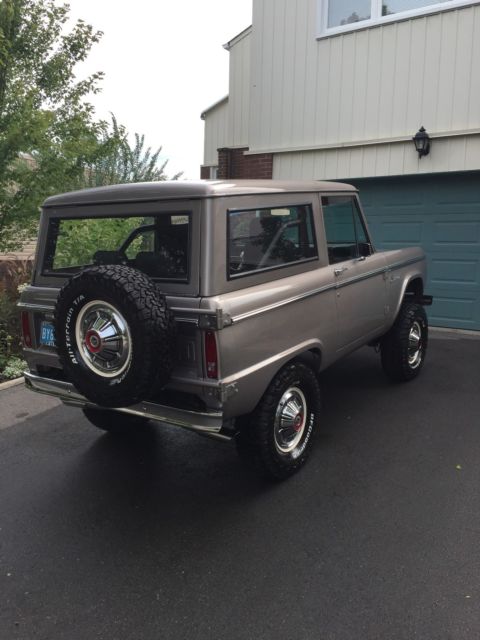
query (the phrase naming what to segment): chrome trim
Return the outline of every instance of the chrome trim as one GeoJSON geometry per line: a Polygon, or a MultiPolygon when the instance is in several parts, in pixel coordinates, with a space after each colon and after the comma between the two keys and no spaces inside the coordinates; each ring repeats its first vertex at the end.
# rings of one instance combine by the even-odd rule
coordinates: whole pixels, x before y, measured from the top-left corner
{"type": "MultiPolygon", "coordinates": [[[[197,320],[185,320],[188,322],[196,322],[200,328],[220,330],[232,324],[232,318],[220,308],[212,309],[192,308],[170,307],[170,311],[174,313],[199,316],[197,320]]],[[[176,318],[174,319],[182,321],[184,318],[176,318]]]]}
{"type": "Polygon", "coordinates": [[[386,275],[389,271],[426,260],[424,255],[423,257],[415,258],[396,263],[390,266],[385,266],[363,274],[355,276],[345,280],[334,282],[330,284],[284,300],[241,314],[231,317],[232,323],[237,323],[296,302],[301,301],[333,289],[339,289],[354,283],[382,274],[386,275]]]}
{"type": "Polygon", "coordinates": [[[21,309],[26,309],[34,311],[54,312],[52,311],[56,310],[54,305],[45,305],[33,303],[19,302],[18,301],[17,306],[17,307],[21,309]]]}
{"type": "MultiPolygon", "coordinates": [[[[149,402],[143,402],[124,408],[116,408],[112,410],[128,414],[141,416],[149,419],[190,430],[222,440],[230,440],[231,437],[221,432],[224,425],[223,414],[219,412],[198,412],[175,408],[149,402]]],[[[36,392],[56,397],[68,405],[79,407],[89,406],[96,407],[95,403],[90,403],[84,396],[79,393],[71,383],[47,378],[25,371],[24,374],[26,386],[36,392]]]]}
{"type": "Polygon", "coordinates": [[[305,429],[307,418],[307,404],[305,396],[300,388],[294,386],[288,388],[282,396],[277,406],[274,421],[274,443],[278,453],[284,455],[292,453],[299,444],[302,439],[305,429]]]}
{"type": "Polygon", "coordinates": [[[419,322],[415,320],[410,330],[408,340],[408,364],[413,369],[417,369],[421,364],[423,357],[423,333],[422,328],[419,322]]]}
{"type": "Polygon", "coordinates": [[[378,275],[382,275],[387,272],[387,269],[384,267],[378,269],[361,274],[341,281],[336,283],[336,288],[339,289],[361,281],[369,279],[378,275]]]}
{"type": "Polygon", "coordinates": [[[417,262],[421,262],[426,260],[426,256],[425,255],[421,257],[412,258],[401,262],[395,263],[391,265],[386,268],[386,271],[395,270],[402,267],[417,263],[417,262]]]}
{"type": "Polygon", "coordinates": [[[218,312],[215,310],[203,309],[199,308],[177,307],[169,307],[169,310],[174,313],[183,313],[189,315],[198,315],[202,314],[215,316],[218,312]]]}
{"type": "Polygon", "coordinates": [[[132,341],[129,326],[122,314],[112,305],[102,300],[93,300],[86,304],[79,313],[75,324],[75,337],[79,355],[85,365],[97,375],[106,378],[111,378],[119,376],[129,367],[132,357],[132,341]]]}
{"type": "Polygon", "coordinates": [[[337,283],[333,283],[292,297],[257,309],[234,316],[232,318],[233,323],[237,323],[275,309],[306,299],[327,291],[337,288],[337,283]]]}

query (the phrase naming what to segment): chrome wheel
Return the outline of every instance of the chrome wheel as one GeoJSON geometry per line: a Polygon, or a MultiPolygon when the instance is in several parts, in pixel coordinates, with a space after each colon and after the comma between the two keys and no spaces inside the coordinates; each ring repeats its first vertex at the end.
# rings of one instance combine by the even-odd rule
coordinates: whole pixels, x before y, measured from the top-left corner
{"type": "Polygon", "coordinates": [[[84,363],[96,374],[106,378],[117,377],[123,373],[129,366],[132,355],[132,342],[129,327],[123,316],[115,307],[104,301],[96,300],[85,305],[81,310],[77,318],[75,329],[76,340],[80,355],[84,363]]]}
{"type": "Polygon", "coordinates": [[[409,365],[413,370],[421,364],[423,352],[422,337],[422,329],[418,321],[415,321],[410,329],[408,341],[408,361],[409,365]]]}
{"type": "Polygon", "coordinates": [[[301,441],[304,433],[307,417],[307,405],[305,396],[301,390],[296,387],[290,387],[285,392],[281,398],[276,410],[274,425],[274,434],[275,446],[278,452],[282,454],[288,454],[295,450],[301,441]]]}

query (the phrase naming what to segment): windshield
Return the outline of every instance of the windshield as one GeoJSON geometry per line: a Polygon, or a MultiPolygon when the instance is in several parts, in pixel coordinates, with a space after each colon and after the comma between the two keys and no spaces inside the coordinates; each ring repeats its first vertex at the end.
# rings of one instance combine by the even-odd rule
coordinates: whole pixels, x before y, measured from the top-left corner
{"type": "Polygon", "coordinates": [[[122,264],[136,268],[156,279],[188,282],[189,268],[190,214],[167,214],[163,213],[155,216],[101,217],[51,218],[49,225],[47,247],[43,271],[44,275],[70,275],[87,266],[107,264],[122,264]]]}

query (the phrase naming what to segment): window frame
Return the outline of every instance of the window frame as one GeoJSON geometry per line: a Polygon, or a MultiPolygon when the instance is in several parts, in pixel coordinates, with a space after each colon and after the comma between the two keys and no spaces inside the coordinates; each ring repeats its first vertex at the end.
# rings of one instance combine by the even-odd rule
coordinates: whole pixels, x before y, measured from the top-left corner
{"type": "Polygon", "coordinates": [[[320,195],[320,200],[322,220],[325,240],[325,245],[327,249],[327,257],[328,265],[331,266],[342,262],[355,261],[366,257],[360,255],[359,248],[359,241],[355,216],[357,213],[357,218],[365,235],[366,242],[370,247],[372,256],[376,251],[360,205],[358,197],[355,195],[337,193],[327,194],[327,193],[320,195]],[[323,197],[328,198],[349,198],[353,201],[352,214],[352,220],[355,237],[356,255],[355,257],[350,257],[338,262],[330,262],[328,251],[329,242],[327,235],[327,229],[325,224],[324,207],[329,205],[323,205],[323,197]]]}
{"type": "Polygon", "coordinates": [[[266,273],[271,271],[284,269],[320,260],[315,221],[314,209],[311,202],[304,203],[286,204],[281,204],[273,206],[268,205],[243,208],[236,207],[227,209],[226,214],[226,275],[227,281],[235,281],[246,277],[250,277],[266,273]],[[230,274],[230,242],[231,214],[265,210],[270,210],[292,208],[306,207],[310,220],[312,236],[315,252],[315,256],[294,261],[283,264],[271,266],[235,274],[230,274]]]}
{"type": "Polygon", "coordinates": [[[317,38],[319,39],[362,29],[405,20],[426,15],[438,13],[464,7],[480,4],[480,0],[448,0],[444,2],[439,2],[416,9],[407,10],[399,12],[386,16],[382,16],[382,8],[383,0],[370,0],[371,6],[371,18],[346,25],[332,27],[328,27],[328,15],[329,3],[336,0],[317,0],[318,4],[318,33],[317,38]]]}
{"type": "MultiPolygon", "coordinates": [[[[70,278],[77,274],[83,270],[97,265],[93,264],[86,265],[78,265],[77,271],[65,271],[50,269],[47,268],[47,261],[51,259],[53,264],[54,253],[58,239],[58,234],[59,230],[54,228],[61,220],[84,220],[88,219],[97,220],[106,220],[116,218],[140,218],[150,217],[154,219],[163,215],[180,216],[186,216],[188,220],[187,273],[185,278],[161,278],[154,276],[149,276],[154,282],[184,285],[190,285],[192,276],[192,227],[193,219],[191,210],[184,210],[180,211],[168,211],[153,213],[121,213],[114,215],[105,214],[101,215],[96,214],[81,216],[74,214],[50,215],[47,222],[45,250],[41,259],[40,268],[40,276],[43,278],[63,279],[70,278]]],[[[147,226],[156,226],[155,222],[147,226]]]]}

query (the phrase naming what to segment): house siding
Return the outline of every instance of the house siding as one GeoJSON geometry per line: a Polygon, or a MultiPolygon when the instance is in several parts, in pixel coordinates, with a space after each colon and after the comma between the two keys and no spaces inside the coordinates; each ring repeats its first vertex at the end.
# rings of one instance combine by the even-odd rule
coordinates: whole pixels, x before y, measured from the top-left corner
{"type": "Polygon", "coordinates": [[[475,135],[437,138],[432,141],[431,153],[420,160],[411,141],[387,144],[373,144],[348,147],[274,154],[273,175],[274,179],[350,179],[356,178],[466,171],[478,169],[480,165],[480,134],[475,135]]]}
{"type": "MultiPolygon", "coordinates": [[[[321,151],[317,159],[321,164],[324,160],[329,170],[322,177],[358,175],[349,171],[331,170],[330,165],[350,166],[352,162],[362,165],[362,175],[379,175],[376,167],[379,155],[393,159],[381,174],[399,173],[398,165],[402,166],[400,173],[425,171],[427,166],[407,157],[407,141],[423,124],[431,135],[463,132],[465,136],[452,142],[453,153],[466,159],[456,160],[448,170],[473,169],[480,167],[480,151],[477,140],[469,140],[470,134],[477,137],[480,130],[480,76],[476,63],[480,58],[480,6],[476,5],[321,39],[316,38],[317,0],[256,0],[253,5],[252,72],[249,149],[251,153],[278,152],[305,147],[339,146],[373,140],[386,143],[383,148],[368,148],[358,149],[338,151],[338,158],[330,151],[321,151]],[[404,137],[404,144],[389,145],[388,139],[404,137]]],[[[303,155],[295,161],[310,164],[312,159],[303,155]]],[[[445,171],[444,165],[428,167],[430,171],[445,171]]],[[[435,142],[436,148],[451,144],[440,140],[435,142]]],[[[289,162],[289,158],[282,158],[279,163],[289,162]]]]}
{"type": "Polygon", "coordinates": [[[208,113],[205,117],[204,148],[204,160],[203,164],[208,167],[218,165],[218,154],[217,149],[229,145],[228,122],[229,113],[228,108],[228,99],[208,111],[208,113]]]}
{"type": "Polygon", "coordinates": [[[218,146],[224,146],[243,147],[248,146],[249,129],[250,90],[251,36],[248,31],[244,36],[235,43],[230,50],[229,81],[229,94],[228,125],[227,144],[218,146]]]}

